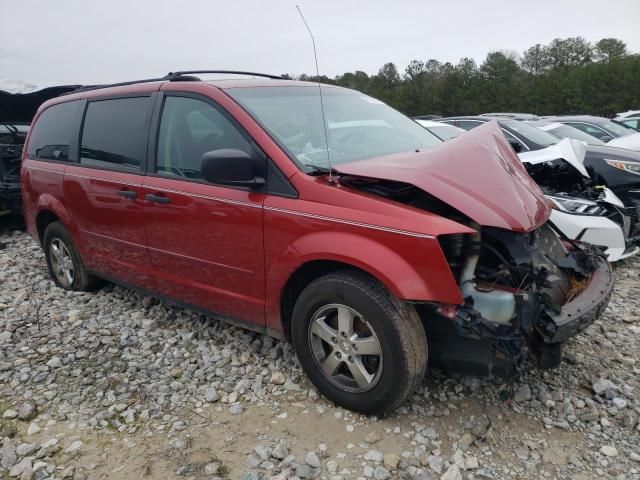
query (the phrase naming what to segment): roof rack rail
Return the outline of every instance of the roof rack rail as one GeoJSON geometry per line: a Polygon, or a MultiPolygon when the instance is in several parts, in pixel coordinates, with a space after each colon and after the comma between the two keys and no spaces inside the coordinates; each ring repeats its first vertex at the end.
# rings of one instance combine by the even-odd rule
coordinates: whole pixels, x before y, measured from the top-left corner
{"type": "Polygon", "coordinates": [[[179,77],[192,75],[195,74],[229,74],[251,76],[282,80],[285,77],[268,74],[253,72],[242,71],[226,70],[191,70],[187,71],[181,71],[171,72],[165,76],[165,80],[174,81],[179,79],[179,77]]]}
{"type": "Polygon", "coordinates": [[[191,70],[189,71],[182,71],[170,72],[163,77],[130,81],[108,84],[83,86],[69,92],[61,94],[60,96],[68,95],[81,92],[106,88],[132,85],[142,83],[146,83],[166,81],[199,81],[199,77],[191,76],[194,74],[225,74],[242,75],[267,78],[281,80],[286,78],[281,76],[252,72],[228,70],[191,70]]]}
{"type": "Polygon", "coordinates": [[[143,79],[139,80],[129,81],[109,84],[93,85],[83,86],[76,89],[72,91],[61,94],[60,96],[64,96],[86,91],[88,91],[106,88],[131,85],[142,83],[147,83],[164,81],[168,80],[163,77],[161,78],[143,79]]]}

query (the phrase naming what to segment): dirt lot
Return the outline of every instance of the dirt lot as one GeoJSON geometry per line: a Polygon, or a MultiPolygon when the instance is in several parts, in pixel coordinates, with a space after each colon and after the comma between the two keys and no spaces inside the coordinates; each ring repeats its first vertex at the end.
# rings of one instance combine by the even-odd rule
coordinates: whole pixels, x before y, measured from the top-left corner
{"type": "Polygon", "coordinates": [[[383,419],[365,417],[337,408],[317,394],[301,372],[290,345],[212,321],[111,285],[89,294],[64,292],[49,282],[41,249],[24,232],[5,226],[0,229],[0,291],[0,440],[0,478],[153,479],[186,478],[280,479],[307,478],[507,479],[596,478],[640,479],[640,306],[639,293],[640,259],[628,260],[616,266],[617,288],[610,307],[603,318],[567,346],[565,361],[555,371],[532,371],[512,386],[431,370],[421,389],[395,414],[383,419]]]}

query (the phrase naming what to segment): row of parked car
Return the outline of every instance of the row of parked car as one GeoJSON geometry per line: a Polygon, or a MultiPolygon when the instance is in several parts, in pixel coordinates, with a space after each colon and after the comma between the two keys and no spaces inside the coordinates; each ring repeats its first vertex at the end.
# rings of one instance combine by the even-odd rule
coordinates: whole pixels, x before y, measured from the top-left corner
{"type": "Polygon", "coordinates": [[[36,112],[22,155],[20,177],[26,229],[42,247],[52,280],[62,289],[87,291],[106,279],[229,322],[292,341],[300,363],[319,391],[342,406],[367,413],[382,414],[400,405],[422,381],[428,364],[475,374],[514,377],[531,363],[547,369],[560,363],[563,343],[589,326],[607,307],[615,281],[607,256],[618,259],[633,252],[637,225],[616,184],[604,184],[609,166],[615,173],[627,171],[607,157],[600,173],[586,161],[586,144],[561,139],[524,122],[482,117],[471,130],[445,142],[437,127],[452,128],[463,119],[441,119],[432,132],[376,99],[352,90],[254,73],[219,79],[233,72],[174,72],[162,78],[82,89],[46,101],[36,112]],[[604,246],[598,231],[569,232],[565,216],[610,221],[622,237],[604,246]],[[519,159],[505,134],[523,143],[519,159]],[[200,79],[214,73],[218,79],[200,79]]]}
{"type": "Polygon", "coordinates": [[[569,238],[603,246],[610,261],[617,261],[635,254],[640,250],[640,132],[615,121],[595,116],[569,116],[540,118],[530,114],[508,113],[493,113],[476,116],[461,116],[427,120],[416,118],[417,122],[445,140],[450,140],[478,126],[493,120],[497,121],[502,132],[530,174],[540,186],[553,206],[551,219],[556,227],[569,238]]]}

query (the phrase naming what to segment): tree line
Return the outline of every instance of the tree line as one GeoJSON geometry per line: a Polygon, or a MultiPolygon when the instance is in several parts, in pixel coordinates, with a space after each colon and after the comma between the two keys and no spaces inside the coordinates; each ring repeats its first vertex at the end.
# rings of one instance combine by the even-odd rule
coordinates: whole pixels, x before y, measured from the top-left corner
{"type": "MultiPolygon", "coordinates": [[[[410,61],[402,74],[394,63],[385,63],[374,76],[361,71],[348,72],[333,78],[321,76],[320,81],[358,90],[380,99],[409,115],[434,114],[445,116],[477,114],[487,112],[528,112],[543,115],[566,114],[591,114],[609,117],[627,109],[640,109],[640,55],[629,52],[624,42],[614,38],[606,38],[592,44],[581,37],[555,39],[546,45],[536,44],[521,54],[513,51],[492,51],[479,66],[472,58],[462,58],[456,65],[434,59],[410,61]]],[[[298,79],[315,81],[317,76],[302,74],[298,79]]]]}

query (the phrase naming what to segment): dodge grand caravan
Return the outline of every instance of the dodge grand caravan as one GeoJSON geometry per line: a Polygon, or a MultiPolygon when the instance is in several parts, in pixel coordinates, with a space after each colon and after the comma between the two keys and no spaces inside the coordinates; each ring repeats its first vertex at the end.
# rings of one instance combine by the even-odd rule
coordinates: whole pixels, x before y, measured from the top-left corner
{"type": "Polygon", "coordinates": [[[30,233],[42,246],[52,279],[61,289],[89,290],[101,277],[232,323],[292,341],[303,369],[320,392],[344,407],[377,415],[395,409],[421,383],[429,360],[433,365],[491,375],[516,375],[529,361],[548,368],[560,362],[562,343],[591,324],[607,306],[614,283],[609,265],[597,248],[559,238],[548,221],[550,207],[493,121],[443,145],[417,123],[377,100],[353,90],[257,75],[252,78],[202,81],[187,71],[160,79],[83,90],[48,101],[38,111],[24,150],[21,173],[25,219],[30,233]]]}

